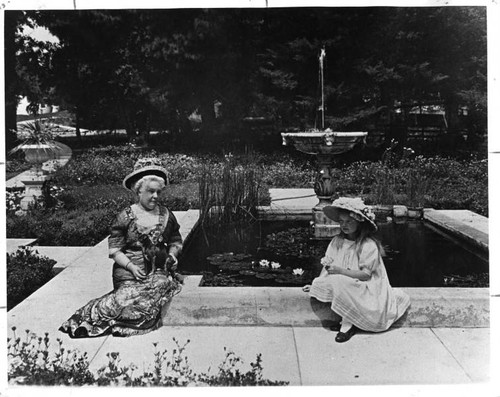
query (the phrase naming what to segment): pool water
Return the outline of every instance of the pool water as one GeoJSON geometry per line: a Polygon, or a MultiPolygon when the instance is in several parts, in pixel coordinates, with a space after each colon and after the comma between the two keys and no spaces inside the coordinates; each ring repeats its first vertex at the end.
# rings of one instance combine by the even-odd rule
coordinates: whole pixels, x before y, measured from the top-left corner
{"type": "MultiPolygon", "coordinates": [[[[209,230],[199,227],[186,247],[179,264],[179,271],[184,274],[204,274],[202,286],[299,286],[307,284],[321,272],[320,259],[324,254],[329,241],[321,240],[309,240],[309,221],[256,221],[245,225],[232,225],[216,230],[209,230]],[[263,259],[280,264],[278,269],[262,267],[258,263],[263,259]],[[301,275],[293,275],[294,269],[301,269],[305,272],[301,275]]],[[[386,251],[384,261],[391,285],[395,287],[436,287],[457,286],[448,282],[452,276],[458,279],[488,274],[489,269],[487,254],[466,245],[426,222],[418,221],[408,221],[403,223],[392,222],[380,224],[377,235],[386,251]]]]}

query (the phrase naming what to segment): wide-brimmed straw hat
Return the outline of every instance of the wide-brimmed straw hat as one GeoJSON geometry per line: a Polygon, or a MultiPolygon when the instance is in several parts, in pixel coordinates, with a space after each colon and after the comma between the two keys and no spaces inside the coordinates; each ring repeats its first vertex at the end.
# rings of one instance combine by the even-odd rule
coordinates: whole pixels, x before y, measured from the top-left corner
{"type": "Polygon", "coordinates": [[[161,166],[158,160],[153,158],[144,158],[137,160],[134,166],[134,171],[129,174],[124,178],[123,182],[123,186],[127,189],[132,190],[135,183],[136,182],[143,177],[149,175],[154,175],[163,178],[166,184],[168,178],[168,174],[165,168],[161,166]]]}
{"type": "Polygon", "coordinates": [[[327,217],[336,222],[339,222],[339,214],[341,209],[349,212],[350,216],[359,222],[368,222],[373,232],[377,230],[377,226],[375,223],[375,215],[368,206],[367,207],[361,198],[356,198],[343,197],[336,199],[331,205],[323,207],[323,211],[327,217]]]}

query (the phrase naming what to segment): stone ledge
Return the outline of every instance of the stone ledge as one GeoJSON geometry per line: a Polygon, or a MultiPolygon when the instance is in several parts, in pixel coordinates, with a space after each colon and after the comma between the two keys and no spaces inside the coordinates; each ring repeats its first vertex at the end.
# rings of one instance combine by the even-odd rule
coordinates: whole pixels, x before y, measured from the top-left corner
{"type": "Polygon", "coordinates": [[[452,234],[460,237],[485,251],[489,250],[488,222],[488,218],[479,215],[467,210],[442,210],[426,209],[424,213],[424,219],[431,223],[436,225],[446,230],[452,234]]]}
{"type": "MultiPolygon", "coordinates": [[[[164,318],[165,325],[247,325],[290,326],[327,326],[336,320],[328,305],[309,298],[300,288],[294,287],[197,287],[202,276],[188,276],[185,281],[187,285],[181,293],[174,298],[168,312],[164,318]]],[[[411,305],[406,314],[396,323],[394,327],[471,327],[478,328],[489,327],[489,290],[485,288],[401,288],[410,295],[411,305]]]]}

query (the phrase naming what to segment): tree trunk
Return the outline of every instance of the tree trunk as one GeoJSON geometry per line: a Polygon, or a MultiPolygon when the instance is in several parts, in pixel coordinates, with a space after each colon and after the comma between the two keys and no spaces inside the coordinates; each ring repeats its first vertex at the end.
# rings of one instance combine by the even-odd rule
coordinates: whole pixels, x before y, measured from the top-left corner
{"type": "MultiPolygon", "coordinates": [[[[4,36],[5,48],[5,141],[5,145],[6,153],[15,146],[17,139],[16,131],[17,129],[17,107],[18,103],[17,96],[18,95],[17,88],[18,77],[16,71],[16,58],[15,35],[18,19],[14,13],[8,18],[4,18],[5,22],[4,36]]],[[[21,14],[19,11],[19,17],[21,14]]]]}
{"type": "Polygon", "coordinates": [[[408,130],[410,114],[410,107],[408,106],[402,106],[402,119],[401,128],[399,136],[399,143],[398,148],[401,153],[403,148],[403,147],[407,145],[408,135],[408,130]]]}
{"type": "Polygon", "coordinates": [[[75,110],[75,131],[79,144],[83,143],[82,142],[80,127],[80,113],[78,107],[75,110]]]}
{"type": "Polygon", "coordinates": [[[456,147],[460,139],[460,129],[458,113],[458,104],[455,98],[449,96],[445,101],[444,108],[445,106],[445,117],[447,125],[447,133],[448,139],[446,140],[449,147],[448,149],[452,149],[456,147]]]}
{"type": "Polygon", "coordinates": [[[135,143],[136,138],[137,134],[136,133],[136,129],[134,124],[134,120],[132,120],[129,114],[130,109],[127,109],[125,105],[121,102],[119,103],[118,104],[118,112],[121,118],[124,122],[125,124],[125,128],[129,144],[130,143],[135,143]]]}
{"type": "Polygon", "coordinates": [[[200,111],[202,122],[201,130],[205,133],[213,133],[213,130],[215,123],[214,100],[210,99],[202,101],[200,107],[200,111]]]}
{"type": "Polygon", "coordinates": [[[214,105],[213,99],[205,99],[200,105],[200,112],[202,121],[201,128],[202,136],[201,134],[201,139],[205,145],[213,144],[218,142],[214,142],[215,132],[215,118],[214,105]]]}

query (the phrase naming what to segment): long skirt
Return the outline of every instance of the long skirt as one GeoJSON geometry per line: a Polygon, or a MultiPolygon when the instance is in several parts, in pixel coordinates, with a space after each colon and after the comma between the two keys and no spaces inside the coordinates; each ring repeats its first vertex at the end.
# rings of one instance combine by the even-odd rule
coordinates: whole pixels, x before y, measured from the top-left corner
{"type": "Polygon", "coordinates": [[[309,294],[321,302],[331,302],[331,309],[336,313],[359,328],[366,331],[377,332],[385,331],[406,312],[410,304],[409,296],[398,288],[392,288],[386,278],[373,279],[364,282],[342,275],[333,275],[321,276],[313,280],[309,294]]]}
{"type": "Polygon", "coordinates": [[[171,300],[171,298],[181,290],[180,284],[162,271],[158,271],[148,275],[144,281],[134,281],[130,280],[124,281],[114,290],[98,298],[92,300],[78,310],[66,321],[62,324],[59,330],[69,334],[71,338],[92,337],[110,334],[117,336],[129,336],[147,333],[161,326],[162,307],[171,300]]]}

